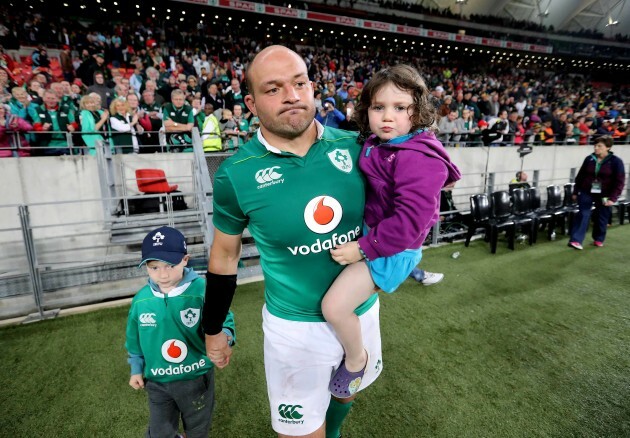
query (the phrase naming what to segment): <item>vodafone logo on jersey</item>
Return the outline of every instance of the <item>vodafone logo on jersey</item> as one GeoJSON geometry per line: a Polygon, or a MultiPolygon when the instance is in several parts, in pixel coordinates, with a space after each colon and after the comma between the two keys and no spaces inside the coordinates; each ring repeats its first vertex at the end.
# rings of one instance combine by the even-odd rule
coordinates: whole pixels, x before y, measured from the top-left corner
{"type": "Polygon", "coordinates": [[[304,210],[304,219],[307,226],[310,230],[318,234],[325,234],[335,229],[342,219],[343,211],[340,203],[335,198],[324,195],[316,197],[309,201],[304,210]]]}
{"type": "MultiPolygon", "coordinates": [[[[307,204],[304,211],[304,219],[307,226],[310,230],[318,234],[327,234],[334,230],[339,225],[343,215],[343,210],[341,204],[335,198],[325,195],[321,195],[310,200],[307,204]]],[[[314,242],[310,242],[305,244],[287,247],[293,256],[307,256],[311,254],[316,254],[329,251],[339,244],[344,244],[357,238],[360,232],[360,228],[358,226],[353,229],[339,233],[335,232],[326,239],[322,240],[318,237],[314,242]]]]}
{"type": "Polygon", "coordinates": [[[187,345],[183,342],[177,339],[170,339],[163,343],[161,350],[162,355],[165,360],[172,363],[180,363],[184,361],[187,356],[188,352],[187,345]]]}

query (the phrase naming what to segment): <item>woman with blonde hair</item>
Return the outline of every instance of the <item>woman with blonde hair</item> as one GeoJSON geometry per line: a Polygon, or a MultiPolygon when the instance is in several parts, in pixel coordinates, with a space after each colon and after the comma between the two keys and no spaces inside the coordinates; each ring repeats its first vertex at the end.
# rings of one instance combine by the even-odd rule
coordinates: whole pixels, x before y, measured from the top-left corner
{"type": "Polygon", "coordinates": [[[86,153],[95,157],[96,153],[95,145],[98,140],[105,142],[103,135],[96,133],[104,130],[104,126],[107,122],[109,115],[108,110],[101,110],[100,98],[97,98],[91,94],[81,97],[80,104],[80,120],[81,124],[82,138],[88,149],[86,153]]]}
{"type": "Polygon", "coordinates": [[[189,75],[187,78],[187,85],[188,83],[187,89],[190,93],[193,97],[196,93],[201,92],[201,88],[198,84],[198,82],[197,78],[193,75],[189,75]]]}
{"type": "Polygon", "coordinates": [[[120,97],[113,100],[110,106],[110,122],[112,139],[114,147],[120,153],[139,153],[139,144],[136,133],[141,127],[138,120],[139,116],[137,112],[132,115],[128,100],[120,97]]]}

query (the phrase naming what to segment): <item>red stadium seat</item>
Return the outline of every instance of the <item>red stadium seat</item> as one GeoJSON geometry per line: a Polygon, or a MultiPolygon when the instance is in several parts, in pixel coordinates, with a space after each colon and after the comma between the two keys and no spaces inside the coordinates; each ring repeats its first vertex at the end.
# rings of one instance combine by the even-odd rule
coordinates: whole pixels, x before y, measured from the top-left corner
{"type": "Polygon", "coordinates": [[[139,191],[143,193],[150,194],[170,193],[178,189],[178,185],[169,185],[166,178],[165,173],[162,169],[137,169],[135,172],[139,191]]]}

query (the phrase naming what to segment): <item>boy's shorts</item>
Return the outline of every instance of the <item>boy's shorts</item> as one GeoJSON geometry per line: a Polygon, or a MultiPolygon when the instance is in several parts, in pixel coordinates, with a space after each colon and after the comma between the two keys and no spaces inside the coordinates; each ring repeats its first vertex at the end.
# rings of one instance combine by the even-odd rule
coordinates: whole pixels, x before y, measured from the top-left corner
{"type": "Polygon", "coordinates": [[[385,292],[390,293],[394,292],[408,277],[413,269],[419,264],[422,258],[422,249],[409,249],[391,256],[378,258],[371,261],[365,260],[375,285],[385,292]]]}
{"type": "MultiPolygon", "coordinates": [[[[269,314],[265,305],[263,309],[264,357],[267,386],[271,412],[272,427],[277,433],[296,436],[309,434],[321,427],[324,422],[331,397],[328,387],[332,376],[342,361],[344,351],[332,327],[327,322],[304,322],[285,320],[269,314]]],[[[379,302],[378,299],[369,310],[359,317],[361,324],[364,345],[369,354],[369,361],[359,391],[370,385],[379,375],[383,369],[379,317],[379,302]]]]}

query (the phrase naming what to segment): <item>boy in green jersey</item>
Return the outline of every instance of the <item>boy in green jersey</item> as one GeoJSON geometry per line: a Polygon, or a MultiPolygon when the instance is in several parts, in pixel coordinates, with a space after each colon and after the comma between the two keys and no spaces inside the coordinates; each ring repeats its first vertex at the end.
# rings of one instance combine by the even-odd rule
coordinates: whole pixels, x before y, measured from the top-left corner
{"type": "MultiPolygon", "coordinates": [[[[145,264],[150,281],[134,297],[129,313],[126,334],[126,343],[131,369],[130,385],[135,389],[146,388],[149,402],[149,424],[146,437],[176,438],[181,416],[187,438],[207,438],[211,423],[214,404],[214,366],[206,355],[202,328],[200,319],[204,301],[205,281],[191,269],[186,267],[189,257],[184,236],[175,228],[161,227],[150,232],[143,240],[141,265],[145,264]]],[[[235,340],[233,315],[229,311],[223,323],[222,335],[231,348],[235,340]]],[[[215,364],[220,367],[227,366],[227,362],[215,364]]]]}

